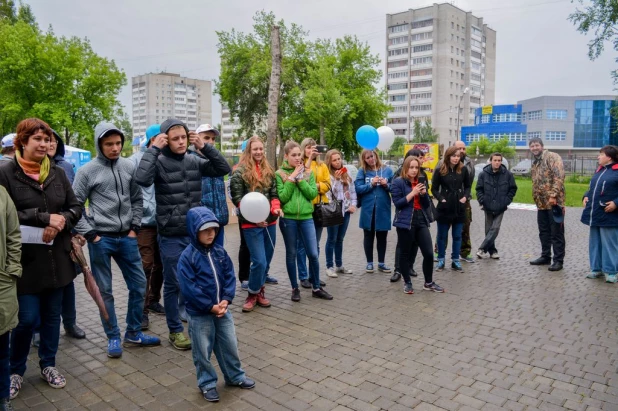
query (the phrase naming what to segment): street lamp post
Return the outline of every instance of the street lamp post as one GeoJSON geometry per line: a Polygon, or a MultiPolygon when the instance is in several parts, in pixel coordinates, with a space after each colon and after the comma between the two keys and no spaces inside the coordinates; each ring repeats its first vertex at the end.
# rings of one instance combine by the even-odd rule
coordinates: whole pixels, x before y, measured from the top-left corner
{"type": "Polygon", "coordinates": [[[457,142],[460,138],[460,107],[465,94],[467,94],[470,88],[466,87],[463,92],[463,93],[460,98],[458,106],[457,117],[457,131],[456,140],[457,142]]]}

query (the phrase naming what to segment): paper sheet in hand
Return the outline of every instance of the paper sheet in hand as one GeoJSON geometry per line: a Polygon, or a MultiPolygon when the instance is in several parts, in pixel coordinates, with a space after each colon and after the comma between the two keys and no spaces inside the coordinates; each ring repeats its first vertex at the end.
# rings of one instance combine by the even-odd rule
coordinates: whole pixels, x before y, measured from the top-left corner
{"type": "Polygon", "coordinates": [[[52,245],[54,240],[46,244],[43,240],[43,235],[44,229],[38,227],[26,226],[20,225],[21,235],[21,242],[27,244],[43,244],[52,245]]]}

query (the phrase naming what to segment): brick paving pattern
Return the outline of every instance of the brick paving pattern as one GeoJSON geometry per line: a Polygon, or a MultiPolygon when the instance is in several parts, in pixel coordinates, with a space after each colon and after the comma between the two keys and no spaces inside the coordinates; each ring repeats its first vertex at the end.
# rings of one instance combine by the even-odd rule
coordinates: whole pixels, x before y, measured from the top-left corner
{"type": "MultiPolygon", "coordinates": [[[[283,242],[279,231],[271,272],[281,283],[266,289],[273,306],[245,314],[239,310],[245,295],[239,287],[233,309],[243,367],[258,384],[253,391],[224,387],[222,376],[219,383],[220,404],[207,403],[197,388],[191,353],[176,351],[168,344],[165,317],[151,315],[151,332],[163,337],[162,347],[125,349],[121,360],[106,357],[106,340],[95,306],[84,289],[81,275],[77,280],[78,302],[78,323],[87,333],[87,340],[70,340],[62,333],[56,366],[67,376],[67,386],[59,391],[51,388],[38,376],[38,356],[31,353],[23,388],[14,403],[16,409],[76,409],[107,410],[156,409],[279,410],[525,410],[618,410],[617,347],[617,286],[584,278],[588,268],[588,229],[579,222],[581,209],[569,209],[566,216],[567,254],[563,272],[549,273],[546,266],[532,267],[527,261],[540,255],[535,211],[508,210],[497,244],[502,259],[464,265],[464,274],[447,270],[435,275],[436,281],[448,291],[442,295],[423,291],[421,279],[414,279],[415,295],[403,294],[402,283],[389,283],[390,274],[366,274],[361,232],[354,216],[345,241],[344,262],[355,274],[323,279],[335,299],[329,302],[311,298],[310,291],[301,289],[302,302],[293,304],[285,267],[283,242]]],[[[114,283],[118,316],[126,312],[126,287],[116,267],[114,283]]],[[[483,230],[483,214],[474,204],[473,248],[481,243],[483,230]]],[[[227,229],[226,247],[235,261],[239,237],[235,225],[227,229]]],[[[393,264],[396,233],[389,233],[388,264],[393,264]]],[[[324,251],[325,233],[320,247],[324,251]]],[[[124,328],[123,315],[118,324],[124,328]]]]}

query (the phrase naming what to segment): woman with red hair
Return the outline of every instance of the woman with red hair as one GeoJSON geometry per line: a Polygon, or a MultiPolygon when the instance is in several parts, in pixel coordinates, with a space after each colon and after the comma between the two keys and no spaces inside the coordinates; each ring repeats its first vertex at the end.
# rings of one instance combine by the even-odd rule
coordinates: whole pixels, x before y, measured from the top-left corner
{"type": "Polygon", "coordinates": [[[11,399],[17,397],[23,381],[33,330],[40,316],[40,331],[39,362],[42,377],[53,388],[62,388],[67,384],[64,376],[56,369],[55,358],[58,347],[64,287],[71,285],[76,274],[74,265],[70,258],[71,242],[71,230],[81,217],[82,209],[74,194],[69,181],[63,170],[57,167],[47,155],[52,137],[52,130],[43,120],[31,118],[18,123],[15,141],[15,159],[0,164],[0,185],[4,186],[15,204],[20,225],[42,229],[41,243],[23,243],[21,256],[22,276],[17,282],[17,293],[19,306],[18,325],[12,332],[10,345],[11,399]]]}

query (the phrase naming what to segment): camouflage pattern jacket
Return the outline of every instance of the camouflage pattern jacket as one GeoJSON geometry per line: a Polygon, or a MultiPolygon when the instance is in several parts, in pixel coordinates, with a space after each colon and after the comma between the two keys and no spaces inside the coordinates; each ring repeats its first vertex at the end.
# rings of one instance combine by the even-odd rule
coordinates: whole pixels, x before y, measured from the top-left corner
{"type": "Polygon", "coordinates": [[[561,157],[557,154],[544,149],[539,159],[533,156],[533,161],[531,169],[532,185],[532,194],[536,205],[539,210],[548,210],[552,208],[548,201],[552,197],[556,197],[557,205],[564,206],[565,198],[565,190],[564,181],[565,177],[563,163],[561,157]]]}

